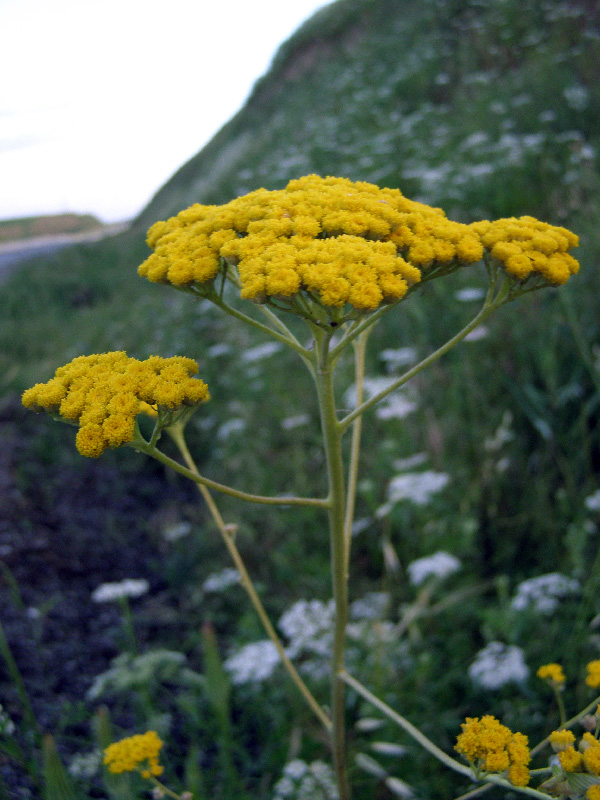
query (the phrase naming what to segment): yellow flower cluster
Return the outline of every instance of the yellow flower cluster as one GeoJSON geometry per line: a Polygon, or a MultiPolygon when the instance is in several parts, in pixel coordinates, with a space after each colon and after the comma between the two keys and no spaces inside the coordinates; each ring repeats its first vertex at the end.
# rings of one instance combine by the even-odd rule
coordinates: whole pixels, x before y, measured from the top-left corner
{"type": "Polygon", "coordinates": [[[83,456],[98,457],[109,447],[117,447],[133,440],[137,414],[146,410],[152,411],[151,406],[173,410],[185,405],[190,406],[205,402],[210,398],[205,382],[192,377],[198,370],[196,362],[186,357],[162,358],[154,355],[144,361],[128,357],[124,351],[78,357],[66,365],[57,369],[54,377],[46,383],[37,384],[23,393],[22,403],[33,410],[60,414],[65,419],[79,422],[79,429],[76,439],[76,447],[83,456]]]}
{"type": "MultiPolygon", "coordinates": [[[[558,756],[561,766],[564,771],[569,773],[578,772],[586,772],[600,777],[600,742],[589,732],[585,732],[582,737],[579,744],[578,750],[575,750],[572,743],[567,746],[558,752],[558,756]]],[[[551,734],[550,740],[553,744],[552,736],[555,734],[551,734]]],[[[565,733],[561,731],[556,733],[565,733]]]]}
{"type": "Polygon", "coordinates": [[[588,686],[592,688],[596,688],[600,687],[600,660],[595,660],[590,662],[586,665],[587,673],[588,673],[585,682],[588,686]]]}
{"type": "Polygon", "coordinates": [[[553,750],[556,752],[560,752],[568,748],[573,745],[575,741],[575,737],[571,730],[561,729],[552,732],[548,738],[553,750]]]}
{"type": "Polygon", "coordinates": [[[586,796],[588,800],[600,800],[600,784],[596,784],[589,787],[586,792],[586,796]]]}
{"type": "Polygon", "coordinates": [[[551,683],[560,686],[564,686],[566,679],[562,667],[556,663],[551,663],[549,664],[543,665],[538,669],[537,674],[538,677],[551,683]]]}
{"type": "Polygon", "coordinates": [[[455,748],[479,769],[489,772],[501,772],[508,771],[508,779],[516,786],[525,786],[529,783],[530,775],[528,767],[530,756],[527,737],[521,733],[512,733],[509,728],[503,725],[493,716],[487,715],[480,718],[468,718],[462,725],[463,732],[458,736],[455,748]]]}
{"type": "Polygon", "coordinates": [[[567,251],[578,245],[578,237],[569,230],[542,222],[528,216],[500,219],[493,222],[483,221],[470,224],[470,228],[479,235],[482,243],[490,252],[492,256],[502,263],[508,274],[519,281],[527,279],[531,275],[538,275],[551,285],[562,285],[579,270],[579,264],[567,251]]]}
{"type": "Polygon", "coordinates": [[[439,264],[476,262],[482,258],[483,248],[478,236],[465,225],[448,220],[442,211],[407,199],[398,191],[348,179],[310,175],[290,182],[285,189],[277,191],[257,190],[221,206],[194,205],[165,222],[158,222],[149,230],[148,243],[155,251],[139,268],[139,274],[154,282],[165,282],[180,286],[212,282],[224,262],[238,264],[242,298],[258,301],[273,297],[286,301],[303,292],[325,306],[338,308],[347,304],[363,312],[373,311],[383,302],[393,302],[403,297],[409,286],[421,280],[421,272],[439,264]]]}
{"type": "Polygon", "coordinates": [[[159,755],[163,742],[155,731],[148,731],[144,734],[139,734],[123,739],[108,746],[104,751],[103,763],[107,766],[109,771],[116,774],[133,771],[139,771],[144,778],[161,775],[164,769],[158,762],[159,755]]]}
{"type": "Polygon", "coordinates": [[[211,284],[219,272],[237,264],[242,298],[261,303],[273,297],[286,304],[299,295],[332,309],[347,305],[365,314],[376,309],[380,304],[399,300],[420,277],[438,266],[458,267],[480,261],[486,248],[513,278],[522,281],[535,274],[551,285],[562,284],[579,269],[577,261],[566,252],[578,243],[577,236],[567,230],[526,217],[477,222],[467,225],[448,220],[442,210],[407,199],[397,190],[341,178],[311,175],[290,181],[284,190],[257,190],[221,206],[196,204],[166,221],[157,222],[149,231],[147,242],[154,252],[139,268],[139,274],[155,282],[169,283],[178,287],[211,284]]]}

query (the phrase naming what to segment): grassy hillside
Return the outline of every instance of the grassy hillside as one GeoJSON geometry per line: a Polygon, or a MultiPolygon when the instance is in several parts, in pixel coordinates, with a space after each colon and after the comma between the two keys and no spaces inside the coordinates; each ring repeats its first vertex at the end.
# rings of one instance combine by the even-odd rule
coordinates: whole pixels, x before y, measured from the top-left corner
{"type": "MultiPolygon", "coordinates": [[[[378,665],[387,696],[449,752],[464,714],[496,713],[507,724],[536,736],[548,726],[548,698],[533,679],[524,687],[491,692],[471,686],[466,671],[478,650],[493,639],[524,648],[529,666],[560,659],[569,675],[578,675],[585,659],[600,657],[592,621],[599,612],[598,511],[585,501],[597,491],[600,469],[600,324],[598,315],[600,242],[600,84],[600,10],[596,2],[551,0],[339,0],[312,17],[281,49],[242,110],[156,194],[129,232],[93,245],[77,246],[21,267],[0,291],[0,426],[7,425],[15,442],[0,473],[41,514],[49,513],[52,536],[87,534],[85,515],[53,512],[65,492],[74,507],[102,507],[107,540],[124,549],[127,564],[136,564],[123,519],[134,519],[145,544],[144,567],[160,589],[160,602],[145,607],[142,624],[149,641],[176,649],[184,638],[190,658],[197,657],[197,629],[210,616],[224,649],[262,637],[257,624],[236,594],[205,598],[196,587],[227,562],[190,497],[174,508],[174,484],[150,494],[158,473],[130,452],[108,453],[94,465],[74,454],[71,431],[19,410],[13,396],[78,354],[125,348],[133,356],[186,354],[197,359],[213,398],[195,424],[194,450],[206,474],[256,493],[320,492],[322,457],[317,447],[316,411],[307,380],[291,354],[257,349],[265,341],[218,313],[214,306],[138,278],[135,267],[147,256],[145,228],[195,202],[219,203],[258,187],[280,188],[291,178],[316,171],[400,188],[407,196],[440,206],[459,221],[528,213],[580,233],[581,273],[559,291],[545,290],[504,309],[475,337],[447,356],[411,386],[413,411],[402,419],[367,415],[357,515],[367,526],[356,536],[352,569],[352,599],[376,589],[391,592],[393,618],[416,597],[405,581],[407,563],[442,548],[464,561],[457,587],[473,590],[472,599],[410,628],[401,654],[378,665]],[[509,601],[519,580],[557,570],[579,581],[580,593],[547,618],[514,615],[509,601]],[[377,517],[391,475],[409,470],[413,457],[418,467],[447,473],[449,485],[428,507],[399,503],[388,516],[377,517]],[[205,534],[198,545],[165,545],[157,532],[168,524],[187,522],[205,534]],[[176,629],[171,605],[186,615],[187,632],[176,629]],[[68,491],[68,474],[84,496],[68,491]]],[[[240,524],[238,539],[275,619],[298,598],[328,597],[327,555],[320,523],[312,513],[265,513],[225,498],[223,516],[240,524]]],[[[424,356],[474,316],[484,278],[476,269],[437,283],[386,317],[371,338],[367,372],[370,377],[395,374],[403,347],[424,356]]],[[[283,677],[273,690],[242,688],[233,713],[241,745],[235,760],[254,796],[267,799],[295,740],[283,677]]],[[[395,771],[416,788],[418,797],[453,797],[461,791],[426,758],[413,752],[395,771]]],[[[224,796],[210,723],[198,722],[208,796],[224,796]]],[[[389,799],[389,791],[366,774],[356,797],[389,799]]],[[[25,538],[38,531],[25,514],[8,516],[13,531],[25,538]]],[[[305,758],[328,757],[310,733],[299,745],[305,758]]],[[[163,700],[180,741],[187,736],[172,700],[163,700]]],[[[115,706],[125,729],[137,718],[122,697],[115,706]]],[[[19,580],[37,580],[20,561],[19,580]]],[[[367,747],[357,732],[355,746],[367,747]]]]}
{"type": "Polygon", "coordinates": [[[70,214],[57,214],[34,217],[16,218],[0,220],[0,243],[9,241],[60,234],[81,233],[101,229],[102,223],[92,215],[70,214]]]}

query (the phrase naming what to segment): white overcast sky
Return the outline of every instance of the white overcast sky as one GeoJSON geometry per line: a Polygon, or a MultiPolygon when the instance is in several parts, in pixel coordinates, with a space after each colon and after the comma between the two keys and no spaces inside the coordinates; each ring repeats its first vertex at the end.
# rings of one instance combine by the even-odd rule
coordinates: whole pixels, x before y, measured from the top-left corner
{"type": "Polygon", "coordinates": [[[0,219],[68,211],[94,213],[106,222],[128,219],[138,212],[174,171],[199,150],[242,105],[257,78],[265,73],[278,46],[314,11],[329,3],[324,0],[0,0],[0,219]]]}

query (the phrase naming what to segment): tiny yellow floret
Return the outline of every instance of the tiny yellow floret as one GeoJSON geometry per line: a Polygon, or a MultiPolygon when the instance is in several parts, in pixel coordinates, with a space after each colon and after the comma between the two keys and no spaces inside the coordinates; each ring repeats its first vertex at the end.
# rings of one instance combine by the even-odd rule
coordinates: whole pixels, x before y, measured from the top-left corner
{"type": "Polygon", "coordinates": [[[581,753],[577,751],[571,746],[558,753],[558,757],[562,768],[566,772],[570,773],[579,771],[583,763],[583,757],[581,753]]]}
{"type": "Polygon", "coordinates": [[[76,438],[76,447],[81,454],[88,457],[99,457],[108,447],[118,447],[134,440],[136,416],[140,413],[156,416],[159,407],[172,411],[185,406],[194,406],[207,401],[210,397],[206,384],[193,376],[199,371],[196,362],[186,357],[164,358],[153,356],[143,361],[128,357],[123,351],[77,357],[68,364],[56,370],[55,377],[45,384],[37,384],[23,393],[22,403],[31,410],[58,413],[63,419],[78,423],[79,428],[76,438]]]}
{"type": "Polygon", "coordinates": [[[552,663],[543,665],[538,669],[537,674],[538,677],[551,683],[557,686],[563,686],[566,680],[562,667],[562,666],[556,663],[552,663]]]}
{"type": "Polygon", "coordinates": [[[137,771],[145,778],[161,775],[164,769],[158,762],[159,755],[163,742],[155,731],[148,731],[144,734],[139,734],[125,738],[108,746],[104,751],[103,762],[111,773],[118,774],[126,772],[137,771]]]}
{"type": "Polygon", "coordinates": [[[596,660],[589,662],[586,666],[587,672],[587,676],[585,682],[588,686],[592,688],[596,688],[600,687],[600,660],[596,660]]]}
{"type": "Polygon", "coordinates": [[[560,752],[570,747],[572,747],[575,741],[575,737],[572,731],[564,729],[554,731],[549,735],[548,739],[554,752],[560,752]]]}

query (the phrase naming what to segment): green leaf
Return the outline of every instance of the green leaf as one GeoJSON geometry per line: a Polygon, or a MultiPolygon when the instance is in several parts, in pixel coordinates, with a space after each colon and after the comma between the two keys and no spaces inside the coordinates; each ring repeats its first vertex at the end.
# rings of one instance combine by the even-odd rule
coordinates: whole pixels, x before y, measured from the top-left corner
{"type": "MultiPolygon", "coordinates": [[[[135,800],[135,796],[131,787],[130,774],[114,774],[108,771],[107,767],[103,767],[103,780],[104,786],[109,796],[113,800],[135,800]]],[[[97,711],[95,729],[96,737],[98,744],[103,751],[114,741],[109,709],[103,705],[97,711]]]]}
{"type": "Polygon", "coordinates": [[[44,800],[78,800],[76,792],[69,776],[62,762],[55,745],[54,738],[50,735],[44,735],[42,742],[43,767],[44,785],[44,800]]]}

